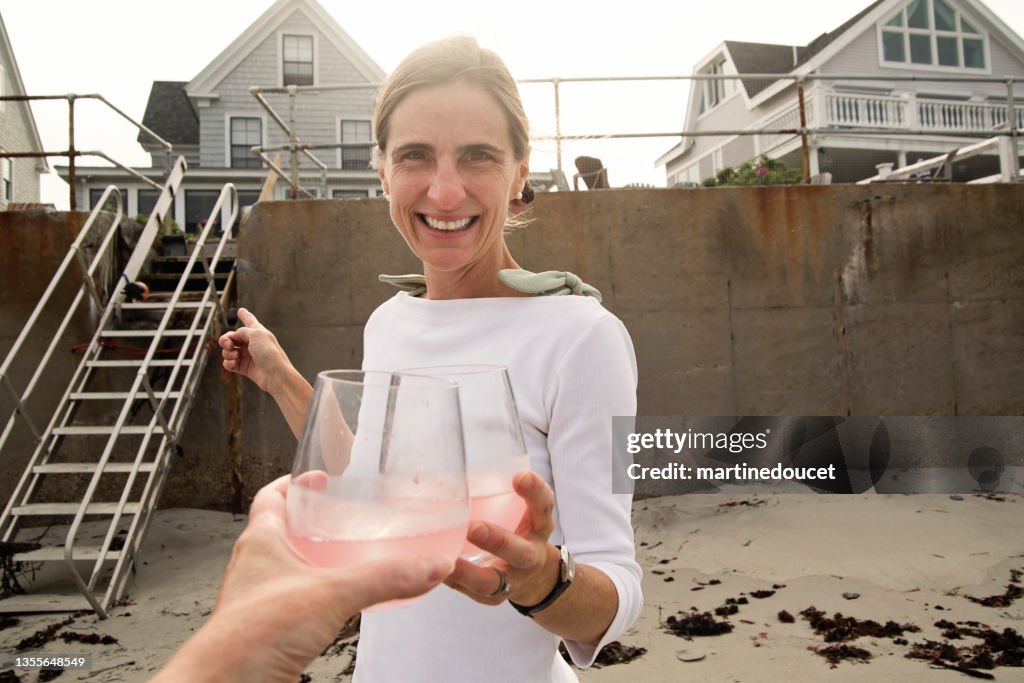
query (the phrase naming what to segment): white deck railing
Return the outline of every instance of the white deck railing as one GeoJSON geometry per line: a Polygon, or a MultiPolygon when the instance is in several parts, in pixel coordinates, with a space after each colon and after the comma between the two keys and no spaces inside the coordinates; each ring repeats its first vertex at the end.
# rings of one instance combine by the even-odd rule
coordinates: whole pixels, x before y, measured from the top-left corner
{"type": "MultiPolygon", "coordinates": [[[[866,128],[915,131],[929,131],[944,135],[986,132],[1006,127],[1007,105],[997,103],[958,101],[918,97],[912,93],[901,96],[875,95],[838,92],[818,86],[807,90],[805,96],[805,108],[807,127],[812,133],[831,128],[866,128]]],[[[798,129],[800,125],[799,104],[795,103],[775,114],[770,115],[750,126],[752,130],[798,129]]],[[[794,134],[766,134],[758,136],[758,148],[763,153],[793,138],[794,134]]],[[[1024,104],[1015,107],[1016,128],[1024,128],[1024,104]]]]}

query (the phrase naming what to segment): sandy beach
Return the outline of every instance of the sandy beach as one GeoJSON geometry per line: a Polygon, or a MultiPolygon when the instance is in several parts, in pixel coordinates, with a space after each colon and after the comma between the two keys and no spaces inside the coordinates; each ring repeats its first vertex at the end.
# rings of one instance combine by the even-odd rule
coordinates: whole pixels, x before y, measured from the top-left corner
{"type": "MultiPolygon", "coordinates": [[[[646,651],[633,660],[578,672],[584,683],[632,681],[798,682],[883,680],[934,681],[967,679],[969,675],[906,657],[918,643],[948,643],[957,649],[980,645],[985,631],[1024,633],[1024,584],[1024,497],[1012,495],[852,495],[774,494],[669,496],[635,501],[633,518],[639,560],[644,568],[645,611],[620,642],[646,651]],[[841,659],[832,666],[822,650],[836,644],[864,659],[841,659]],[[858,628],[875,634],[827,644],[825,633],[856,632],[858,628]],[[720,635],[681,637],[672,628],[679,631],[728,630],[720,635]],[[867,620],[891,627],[873,630],[867,620]],[[835,615],[858,619],[857,625],[835,615]]],[[[212,511],[172,509],[157,512],[124,604],[113,609],[109,620],[100,621],[91,614],[23,616],[0,631],[0,650],[11,654],[22,639],[70,617],[75,620],[56,631],[58,639],[30,652],[92,655],[92,671],[63,673],[59,680],[145,681],[208,616],[234,539],[244,526],[246,518],[212,511]],[[66,643],[58,637],[65,632],[111,636],[116,644],[66,643]]],[[[306,671],[311,681],[349,681],[352,640],[340,640],[306,671]]],[[[1024,667],[999,666],[983,672],[998,681],[1024,681],[1024,667]]],[[[35,682],[39,674],[22,670],[1,680],[35,682]]]]}

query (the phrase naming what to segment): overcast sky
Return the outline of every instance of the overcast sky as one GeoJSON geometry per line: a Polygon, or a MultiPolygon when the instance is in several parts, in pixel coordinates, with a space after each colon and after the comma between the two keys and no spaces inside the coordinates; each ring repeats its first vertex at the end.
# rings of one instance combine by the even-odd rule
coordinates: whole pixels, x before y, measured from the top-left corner
{"type": "MultiPolygon", "coordinates": [[[[435,0],[428,2],[364,3],[340,0],[321,0],[321,4],[387,73],[413,48],[427,41],[458,33],[469,34],[501,54],[517,78],[618,76],[686,74],[723,39],[803,45],[839,25],[869,4],[871,0],[833,0],[813,3],[802,0],[721,0],[717,2],[633,0],[602,5],[591,2],[493,3],[476,0],[435,0]]],[[[0,0],[0,8],[29,94],[99,93],[140,122],[153,80],[190,80],[274,2],[270,0],[0,0]]],[[[563,134],[681,131],[689,82],[675,81],[668,84],[586,84],[562,86],[563,134]]],[[[564,165],[571,176],[571,159],[582,153],[605,158],[614,187],[637,181],[664,186],[664,175],[654,168],[655,159],[679,139],[574,142],[564,149],[564,165]]],[[[128,165],[148,166],[149,158],[135,141],[137,132],[101,104],[86,101],[76,105],[76,148],[99,148],[128,165]]],[[[48,151],[67,149],[67,104],[60,102],[33,105],[43,144],[48,151]]],[[[551,85],[522,87],[535,135],[553,133],[551,85]]],[[[985,0],[985,4],[1019,35],[1024,35],[1024,0],[985,0]]],[[[55,176],[44,180],[44,200],[67,206],[67,186],[55,176]]],[[[554,165],[554,143],[537,142],[532,166],[540,171],[554,165]]],[[[81,164],[100,165],[96,159],[84,159],[81,164]]]]}

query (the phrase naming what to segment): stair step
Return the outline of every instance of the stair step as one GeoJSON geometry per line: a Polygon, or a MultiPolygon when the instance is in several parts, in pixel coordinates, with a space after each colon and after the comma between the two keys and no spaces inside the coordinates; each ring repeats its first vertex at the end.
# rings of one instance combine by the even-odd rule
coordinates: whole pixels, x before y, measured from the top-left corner
{"type": "MultiPolygon", "coordinates": [[[[92,607],[84,595],[77,592],[73,594],[65,594],[45,593],[12,596],[4,599],[0,599],[0,613],[6,613],[13,614],[39,612],[69,612],[84,609],[91,610],[92,607]]],[[[96,600],[102,602],[103,596],[95,593],[96,600]]]]}
{"type": "MultiPolygon", "coordinates": [[[[97,463],[78,462],[76,463],[50,463],[42,465],[37,465],[32,468],[33,474],[90,474],[96,471],[97,463]]],[[[104,469],[104,473],[127,473],[132,471],[134,464],[122,462],[108,462],[104,469]]],[[[155,470],[155,463],[141,463],[138,468],[139,472],[149,473],[155,470]]]]}
{"type": "MultiPolygon", "coordinates": [[[[187,263],[191,257],[190,255],[157,255],[152,257],[151,262],[170,263],[187,263]]],[[[220,263],[229,262],[233,262],[235,257],[226,253],[229,249],[225,249],[225,253],[221,253],[220,263]]],[[[212,257],[212,253],[208,255],[212,257]]]]}
{"type": "MultiPolygon", "coordinates": [[[[49,561],[64,561],[64,545],[39,548],[35,550],[13,554],[13,560],[18,561],[42,562],[49,561]]],[[[74,547],[72,560],[97,560],[101,555],[101,550],[99,546],[74,547]]],[[[106,553],[105,559],[111,561],[119,559],[122,551],[113,550],[106,553]]]]}
{"type": "MultiPolygon", "coordinates": [[[[115,425],[76,425],[53,428],[52,433],[59,436],[84,436],[109,435],[113,433],[115,429],[115,425]]],[[[132,435],[146,434],[151,429],[154,434],[163,434],[163,427],[159,425],[155,425],[151,427],[147,425],[126,425],[121,428],[121,433],[132,435]]]]}
{"type": "MultiPolygon", "coordinates": [[[[148,398],[148,395],[143,389],[133,394],[130,392],[73,392],[69,395],[71,400],[125,400],[131,397],[142,399],[148,398]]],[[[163,399],[165,396],[169,399],[178,399],[183,394],[179,391],[166,392],[162,391],[155,391],[154,394],[157,399],[163,399]]]]}
{"type": "MultiPolygon", "coordinates": [[[[167,303],[146,302],[144,303],[123,303],[121,307],[124,310],[164,310],[168,307],[167,303]]],[[[176,309],[196,309],[205,306],[201,301],[179,301],[175,306],[176,309]]],[[[206,302],[205,307],[213,307],[212,302],[206,302]]]]}
{"type": "MultiPolygon", "coordinates": [[[[184,290],[179,297],[179,307],[183,302],[197,303],[201,303],[201,299],[205,296],[207,289],[199,289],[197,290],[184,290]]],[[[152,290],[149,298],[151,302],[167,302],[173,295],[173,290],[152,290]]],[[[217,290],[217,297],[222,295],[222,290],[217,290]]],[[[161,306],[166,306],[166,303],[160,303],[161,306]]]]}
{"type": "MultiPolygon", "coordinates": [[[[119,361],[96,360],[86,361],[87,367],[141,367],[144,362],[141,360],[117,360],[119,361]]],[[[149,367],[172,367],[180,361],[170,359],[164,360],[155,359],[150,361],[149,367]]],[[[193,365],[193,360],[187,359],[180,362],[183,368],[193,365]]]]}
{"type": "MultiPolygon", "coordinates": [[[[100,333],[102,338],[152,338],[158,334],[159,330],[106,330],[100,333]]],[[[202,329],[193,330],[172,328],[173,329],[166,329],[159,335],[163,337],[175,337],[200,336],[204,333],[202,329]]]]}
{"type": "MultiPolygon", "coordinates": [[[[151,284],[155,281],[172,281],[176,282],[180,280],[184,277],[188,280],[206,280],[205,273],[192,274],[184,275],[180,273],[153,273],[145,276],[145,280],[147,284],[151,284]]],[[[229,276],[228,272],[215,271],[213,275],[214,279],[225,279],[229,276]]]]}
{"type": "MultiPolygon", "coordinates": [[[[33,503],[12,508],[12,514],[22,516],[75,515],[78,511],[81,503],[33,503]]],[[[93,515],[111,515],[115,513],[118,507],[118,503],[91,503],[87,508],[86,514],[93,515]]],[[[140,508],[140,503],[126,503],[122,514],[133,515],[137,514],[140,508]]]]}

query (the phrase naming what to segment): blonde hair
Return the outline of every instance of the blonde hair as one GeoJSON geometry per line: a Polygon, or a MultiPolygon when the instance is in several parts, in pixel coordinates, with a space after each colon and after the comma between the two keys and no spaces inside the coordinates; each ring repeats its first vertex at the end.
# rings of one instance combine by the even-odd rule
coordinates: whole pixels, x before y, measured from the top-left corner
{"type": "Polygon", "coordinates": [[[411,92],[420,87],[442,85],[459,80],[481,86],[494,97],[505,112],[514,153],[517,160],[523,160],[529,148],[529,126],[516,83],[505,64],[498,55],[489,49],[481,48],[474,38],[466,36],[456,36],[429,43],[411,52],[389,76],[378,93],[374,118],[374,127],[378,147],[383,153],[387,147],[390,117],[396,106],[411,92]]]}

